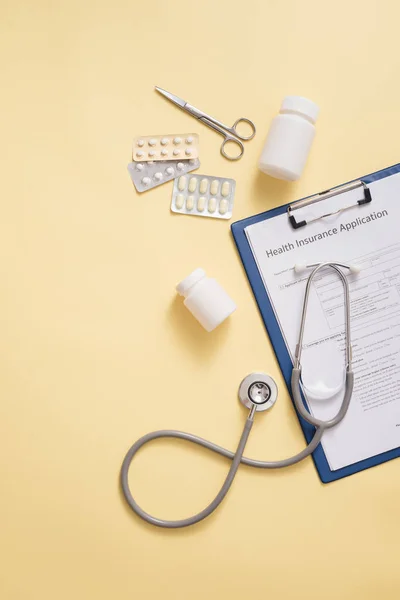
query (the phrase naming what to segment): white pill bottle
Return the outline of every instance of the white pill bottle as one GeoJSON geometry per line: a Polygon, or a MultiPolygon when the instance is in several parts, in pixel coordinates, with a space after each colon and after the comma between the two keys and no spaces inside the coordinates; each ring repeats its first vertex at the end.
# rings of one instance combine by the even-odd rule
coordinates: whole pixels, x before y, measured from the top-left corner
{"type": "Polygon", "coordinates": [[[259,162],[259,170],[273,177],[290,181],[295,181],[301,176],[315,135],[315,124],[319,111],[319,107],[309,99],[298,96],[286,96],[283,101],[279,113],[272,121],[259,162]]]}
{"type": "Polygon", "coordinates": [[[208,332],[212,331],[226,319],[230,315],[235,311],[236,305],[219,283],[214,279],[207,277],[205,272],[202,268],[198,268],[176,286],[176,290],[180,295],[185,297],[184,304],[199,322],[208,332]]]}

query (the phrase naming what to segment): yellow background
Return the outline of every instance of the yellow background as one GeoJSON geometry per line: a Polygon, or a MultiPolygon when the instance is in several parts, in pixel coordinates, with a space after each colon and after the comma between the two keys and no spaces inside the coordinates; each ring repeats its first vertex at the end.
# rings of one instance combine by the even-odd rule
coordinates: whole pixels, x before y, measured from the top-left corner
{"type": "MultiPolygon", "coordinates": [[[[201,172],[237,179],[234,221],[400,161],[398,20],[400,12],[398,1],[233,0],[112,0],[28,1],[0,0],[1,87],[0,356],[1,381],[0,456],[1,493],[0,596],[3,600],[214,599],[398,599],[400,593],[399,546],[399,460],[327,486],[321,484],[311,459],[282,472],[263,472],[241,467],[231,493],[215,515],[197,526],[182,531],[165,531],[143,524],[127,507],[118,488],[119,466],[130,443],[149,430],[171,427],[193,432],[234,449],[246,414],[236,400],[240,378],[254,370],[265,370],[278,380],[281,397],[272,412],[258,417],[245,454],[262,459],[282,458],[303,448],[304,440],[230,234],[230,222],[173,215],[169,209],[172,183],[138,196],[126,171],[133,135],[194,131],[201,135],[201,172]],[[317,135],[304,175],[296,185],[275,181],[257,171],[257,161],[271,120],[285,94],[306,95],[321,106],[317,135]],[[202,330],[175,294],[175,284],[199,265],[223,285],[239,305],[236,314],[211,335],[202,330]],[[221,138],[155,94],[153,85],[164,87],[228,123],[243,115],[256,121],[257,134],[238,163],[229,163],[218,154],[221,138]]],[[[228,468],[227,461],[178,442],[159,441],[142,451],[131,472],[131,483],[141,504],[159,517],[180,518],[198,511],[214,496],[228,468]]]]}

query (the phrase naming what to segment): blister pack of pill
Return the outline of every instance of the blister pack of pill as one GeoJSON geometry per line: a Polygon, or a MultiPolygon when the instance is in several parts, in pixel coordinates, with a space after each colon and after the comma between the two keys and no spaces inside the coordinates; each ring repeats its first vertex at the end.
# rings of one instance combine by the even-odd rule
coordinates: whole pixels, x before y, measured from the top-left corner
{"type": "Polygon", "coordinates": [[[236,182],[232,179],[195,174],[189,175],[182,175],[175,179],[172,197],[171,207],[171,211],[176,213],[224,219],[231,219],[232,213],[236,182]]]}
{"type": "Polygon", "coordinates": [[[143,136],[135,138],[133,142],[132,157],[133,161],[137,162],[150,161],[161,161],[174,160],[179,161],[183,159],[194,159],[198,157],[199,153],[199,135],[192,133],[182,134],[156,136],[143,136]]]}
{"type": "Polygon", "coordinates": [[[133,162],[128,164],[128,170],[133,183],[138,192],[144,192],[158,186],[195,169],[199,168],[200,162],[198,158],[194,159],[178,161],[166,161],[161,163],[152,161],[148,162],[133,162]]]}

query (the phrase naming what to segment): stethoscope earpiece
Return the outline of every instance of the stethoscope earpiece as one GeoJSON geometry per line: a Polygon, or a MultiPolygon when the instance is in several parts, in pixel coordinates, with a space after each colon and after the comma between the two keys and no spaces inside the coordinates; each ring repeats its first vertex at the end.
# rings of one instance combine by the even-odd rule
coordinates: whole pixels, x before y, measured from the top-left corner
{"type": "MultiPolygon", "coordinates": [[[[296,274],[301,274],[307,270],[307,269],[312,268],[319,266],[318,264],[314,264],[296,263],[294,266],[294,270],[296,274]]],[[[361,266],[356,264],[349,264],[349,265],[338,263],[333,263],[331,264],[335,264],[338,266],[348,269],[350,273],[355,274],[359,274],[361,270],[361,266]]],[[[324,263],[328,265],[331,263],[324,263]]]]}
{"type": "Polygon", "coordinates": [[[260,412],[270,409],[276,402],[278,394],[278,389],[276,384],[272,377],[264,373],[258,372],[246,376],[240,384],[238,393],[240,402],[247,408],[251,409],[255,406],[255,411],[260,412]]]}

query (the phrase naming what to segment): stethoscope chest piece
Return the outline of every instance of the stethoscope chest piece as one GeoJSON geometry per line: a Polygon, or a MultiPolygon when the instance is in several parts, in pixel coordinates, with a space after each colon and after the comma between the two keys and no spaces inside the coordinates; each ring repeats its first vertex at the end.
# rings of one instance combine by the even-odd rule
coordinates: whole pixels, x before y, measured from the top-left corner
{"type": "Polygon", "coordinates": [[[270,409],[276,402],[278,394],[278,389],[276,384],[272,377],[264,373],[252,373],[243,379],[239,387],[239,392],[238,392],[240,401],[244,406],[250,409],[253,407],[259,412],[270,409]]]}

